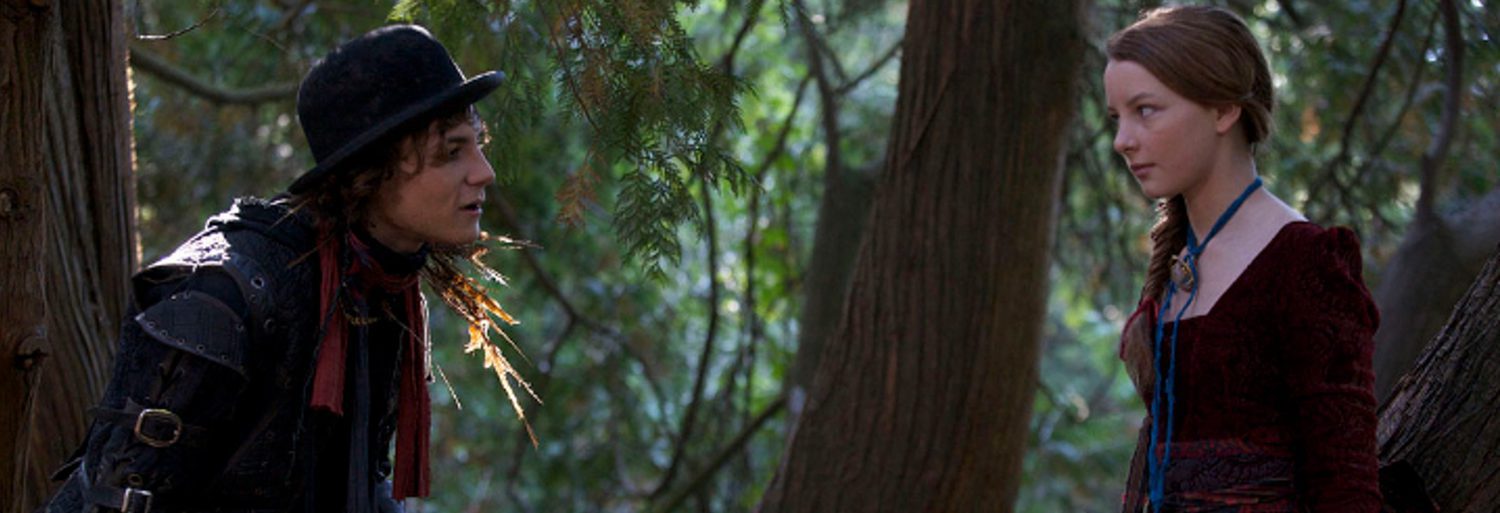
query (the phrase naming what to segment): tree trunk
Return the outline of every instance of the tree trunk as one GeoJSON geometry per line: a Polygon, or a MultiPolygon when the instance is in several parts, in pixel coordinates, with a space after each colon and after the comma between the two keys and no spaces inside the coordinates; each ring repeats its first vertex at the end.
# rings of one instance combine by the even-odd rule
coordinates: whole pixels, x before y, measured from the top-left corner
{"type": "Polygon", "coordinates": [[[23,478],[29,463],[30,413],[41,362],[47,350],[47,337],[43,267],[46,215],[46,183],[43,170],[44,102],[45,69],[51,57],[55,7],[44,1],[3,0],[0,4],[0,162],[0,240],[0,322],[0,404],[9,410],[9,415],[0,415],[0,485],[6,493],[0,503],[7,511],[23,511],[23,478]]]}
{"type": "Polygon", "coordinates": [[[88,424],[87,409],[97,402],[109,376],[118,328],[128,297],[128,279],[135,266],[133,158],[130,103],[126,69],[127,42],[122,2],[106,0],[71,0],[61,5],[54,21],[52,59],[46,76],[44,170],[48,188],[47,256],[43,277],[46,290],[48,353],[33,401],[39,406],[31,416],[30,459],[21,496],[28,512],[56,488],[49,477],[81,442],[88,424]]]}
{"type": "Polygon", "coordinates": [[[1081,8],[1076,1],[962,0],[910,3],[898,101],[886,167],[877,184],[871,221],[860,250],[841,324],[822,356],[814,382],[780,468],[761,504],[761,511],[1008,511],[1016,496],[1035,382],[1039,335],[1043,320],[1064,133],[1074,105],[1073,91],[1082,57],[1081,8]]]}
{"type": "Polygon", "coordinates": [[[1410,481],[1403,483],[1382,482],[1383,489],[1395,488],[1425,492],[1445,512],[1490,512],[1500,503],[1500,439],[1500,372],[1500,251],[1489,260],[1442,330],[1421,355],[1411,373],[1401,378],[1390,400],[1381,407],[1378,435],[1382,467],[1403,469],[1410,481]]]}
{"type": "Polygon", "coordinates": [[[811,387],[819,359],[828,339],[834,335],[841,317],[861,240],[868,223],[873,186],[877,171],[845,169],[838,173],[826,175],[813,242],[812,253],[803,288],[806,292],[800,317],[797,348],[787,386],[792,399],[791,420],[800,414],[807,390],[811,387]]]}
{"type": "Polygon", "coordinates": [[[1500,244],[1500,189],[1496,189],[1455,217],[1416,216],[1408,227],[1401,246],[1381,274],[1381,280],[1374,293],[1382,316],[1381,325],[1375,336],[1376,353],[1374,360],[1376,376],[1375,392],[1377,398],[1388,398],[1398,379],[1409,370],[1428,342],[1433,339],[1468,286],[1484,265],[1485,259],[1496,244],[1500,244]]]}

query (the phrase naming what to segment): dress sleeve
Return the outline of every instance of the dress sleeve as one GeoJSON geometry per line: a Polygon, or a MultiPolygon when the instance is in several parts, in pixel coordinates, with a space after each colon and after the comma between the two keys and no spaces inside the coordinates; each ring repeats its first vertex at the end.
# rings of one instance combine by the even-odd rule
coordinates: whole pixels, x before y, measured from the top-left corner
{"type": "Polygon", "coordinates": [[[1373,335],[1379,321],[1376,308],[1362,280],[1359,244],[1353,233],[1344,227],[1319,232],[1307,245],[1296,279],[1288,283],[1283,304],[1291,306],[1286,312],[1285,366],[1298,446],[1299,487],[1309,511],[1374,512],[1380,509],[1376,439],[1376,404],[1373,394],[1373,335]]]}

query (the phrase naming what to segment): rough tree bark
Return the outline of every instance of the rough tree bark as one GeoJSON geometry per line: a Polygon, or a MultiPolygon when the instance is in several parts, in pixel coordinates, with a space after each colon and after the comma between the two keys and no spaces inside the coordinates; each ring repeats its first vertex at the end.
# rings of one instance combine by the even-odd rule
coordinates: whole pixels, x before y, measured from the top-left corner
{"type": "Polygon", "coordinates": [[[1382,467],[1406,469],[1407,475],[1421,482],[1382,483],[1383,488],[1425,489],[1427,494],[1444,512],[1490,512],[1500,503],[1500,441],[1500,411],[1494,407],[1500,403],[1500,252],[1496,252],[1454,310],[1449,322],[1421,355],[1412,371],[1400,380],[1390,400],[1381,407],[1378,437],[1382,467]]]}
{"type": "Polygon", "coordinates": [[[1065,128],[1072,113],[1076,78],[1082,57],[1081,8],[1077,1],[961,0],[910,3],[897,106],[885,171],[877,186],[872,213],[837,334],[830,339],[780,468],[761,504],[760,511],[1007,511],[1016,497],[1034,388],[1065,128]]]}
{"type": "Polygon", "coordinates": [[[11,413],[0,417],[0,488],[4,493],[0,505],[8,511],[22,511],[22,479],[30,462],[28,422],[47,338],[42,266],[46,217],[46,184],[43,168],[43,144],[44,68],[51,57],[56,7],[47,1],[4,0],[0,5],[0,163],[0,232],[0,300],[0,368],[0,401],[11,413]]]}
{"type": "Polygon", "coordinates": [[[43,274],[46,297],[48,345],[33,399],[29,444],[30,457],[18,498],[29,512],[56,487],[49,477],[81,442],[88,424],[87,410],[99,399],[109,375],[118,327],[128,299],[128,279],[135,266],[133,153],[130,103],[126,63],[127,46],[123,3],[109,0],[71,0],[61,4],[53,21],[52,58],[46,74],[45,127],[43,170],[48,188],[45,267],[43,274]]]}

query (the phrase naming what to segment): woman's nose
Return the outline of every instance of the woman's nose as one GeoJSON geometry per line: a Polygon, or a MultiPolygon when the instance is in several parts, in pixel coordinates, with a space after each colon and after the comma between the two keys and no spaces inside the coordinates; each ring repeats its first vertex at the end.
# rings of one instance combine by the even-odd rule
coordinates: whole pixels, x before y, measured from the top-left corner
{"type": "Polygon", "coordinates": [[[1125,155],[1135,150],[1138,145],[1134,136],[1126,125],[1122,123],[1116,130],[1115,136],[1113,140],[1113,147],[1116,152],[1125,155]]]}

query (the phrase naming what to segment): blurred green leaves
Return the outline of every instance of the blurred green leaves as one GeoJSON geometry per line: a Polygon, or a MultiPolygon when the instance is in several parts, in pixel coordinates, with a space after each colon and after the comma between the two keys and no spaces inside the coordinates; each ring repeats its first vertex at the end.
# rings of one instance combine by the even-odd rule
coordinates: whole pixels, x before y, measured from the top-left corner
{"type": "MultiPolygon", "coordinates": [[[[687,443],[680,484],[697,475],[778,396],[794,355],[806,273],[827,158],[816,93],[792,109],[810,71],[788,1],[319,0],[199,1],[126,0],[137,34],[165,34],[220,13],[198,28],[165,41],[134,41],[195,77],[230,89],[297,82],[311,63],[342,41],[393,19],[428,25],[468,74],[497,68],[508,78],[480,107],[493,137],[487,152],[501,178],[483,220],[489,229],[538,244],[538,248],[493,251],[487,260],[512,280],[494,295],[523,322],[509,330],[533,363],[520,365],[546,404],[527,406],[541,443],[533,450],[487,371],[461,354],[466,335],[454,315],[433,308],[434,353],[465,406],[457,411],[443,385],[434,386],[434,492],[429,511],[639,511],[661,506],[648,500],[678,443],[687,443]],[[681,442],[677,432],[691,393],[711,307],[721,314],[694,437],[681,442]],[[718,268],[709,268],[703,231],[711,216],[718,236],[718,268]],[[709,276],[722,285],[718,304],[708,305],[709,276]],[[712,191],[713,216],[701,212],[701,195],[712,191]],[[733,70],[721,65],[734,48],[733,70]]],[[[1151,1],[1097,0],[1090,11],[1090,51],[1065,163],[1044,350],[1019,512],[1115,510],[1142,411],[1115,358],[1117,330],[1136,303],[1154,213],[1113,153],[1100,82],[1103,40],[1151,1]]],[[[1269,189],[1319,222],[1351,225],[1361,234],[1372,289],[1411,216],[1420,157],[1434,133],[1442,97],[1442,40],[1430,2],[1411,2],[1362,114],[1353,120],[1346,163],[1330,166],[1395,4],[1385,0],[1291,1],[1219,1],[1245,16],[1269,54],[1278,87],[1277,132],[1257,157],[1269,189]]],[[[290,97],[253,105],[215,105],[136,69],[134,100],[141,234],[146,262],[188,237],[237,194],[272,195],[311,164],[290,97]]],[[[875,69],[840,98],[841,157],[848,168],[879,168],[896,99],[899,61],[873,67],[902,39],[905,3],[877,0],[805,2],[815,28],[846,70],[831,70],[840,82],[875,69]]],[[[1467,102],[1448,162],[1440,172],[1439,210],[1458,210],[1499,185],[1500,62],[1496,10],[1464,2],[1467,102]]],[[[744,449],[689,496],[682,510],[745,511],[753,507],[784,450],[785,415],[754,432],[744,449]]]]}

